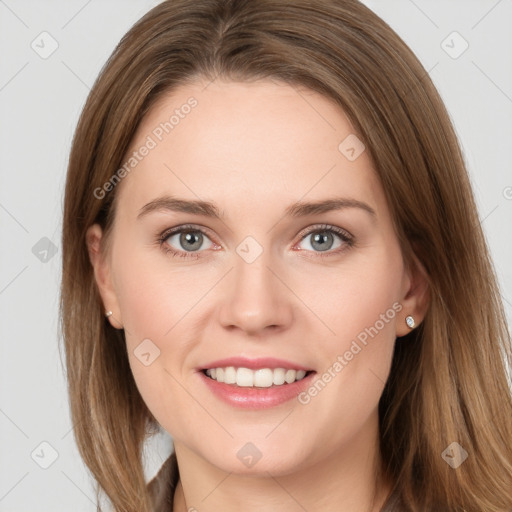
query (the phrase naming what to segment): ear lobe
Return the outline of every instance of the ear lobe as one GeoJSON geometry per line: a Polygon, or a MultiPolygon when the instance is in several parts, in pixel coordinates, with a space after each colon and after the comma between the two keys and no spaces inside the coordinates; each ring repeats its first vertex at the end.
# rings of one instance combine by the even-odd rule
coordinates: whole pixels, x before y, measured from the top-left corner
{"type": "Polygon", "coordinates": [[[397,317],[396,336],[401,337],[411,332],[411,328],[407,325],[406,320],[407,316],[412,316],[415,324],[415,328],[424,320],[430,301],[430,291],[428,275],[424,267],[418,259],[415,254],[412,254],[412,260],[406,275],[404,278],[408,283],[405,290],[403,298],[400,302],[403,307],[400,313],[397,317]]]}
{"type": "Polygon", "coordinates": [[[116,294],[111,277],[111,272],[109,258],[103,252],[101,243],[103,234],[101,228],[97,223],[88,228],[86,235],[86,241],[90,262],[93,267],[96,284],[104,305],[104,309],[101,313],[105,315],[107,311],[112,311],[112,315],[107,318],[114,328],[122,329],[123,327],[121,314],[116,294]]]}

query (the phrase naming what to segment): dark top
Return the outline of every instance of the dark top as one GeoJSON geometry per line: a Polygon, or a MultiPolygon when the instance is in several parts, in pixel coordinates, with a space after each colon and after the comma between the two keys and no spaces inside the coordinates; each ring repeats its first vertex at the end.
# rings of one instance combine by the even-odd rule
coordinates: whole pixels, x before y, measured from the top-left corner
{"type": "MultiPolygon", "coordinates": [[[[147,485],[149,491],[152,498],[154,512],[172,512],[173,506],[174,493],[179,480],[179,472],[175,453],[173,452],[164,463],[159,471],[151,481],[147,485]]],[[[399,495],[395,489],[388,498],[379,512],[402,512],[399,495]]]]}

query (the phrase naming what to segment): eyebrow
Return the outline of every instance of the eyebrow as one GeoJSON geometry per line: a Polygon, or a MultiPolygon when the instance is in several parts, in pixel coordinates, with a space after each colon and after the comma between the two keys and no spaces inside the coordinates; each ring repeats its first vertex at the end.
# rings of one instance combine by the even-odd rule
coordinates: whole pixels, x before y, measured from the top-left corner
{"type": "MultiPolygon", "coordinates": [[[[137,217],[138,220],[154,211],[168,211],[185,213],[199,215],[221,220],[225,217],[217,206],[212,202],[199,200],[187,200],[167,195],[152,200],[141,208],[137,217]]],[[[366,203],[352,198],[345,198],[335,197],[322,200],[307,202],[297,202],[287,207],[285,211],[285,216],[290,216],[296,218],[350,208],[357,208],[367,212],[374,220],[376,217],[376,213],[374,209],[366,203]]]]}

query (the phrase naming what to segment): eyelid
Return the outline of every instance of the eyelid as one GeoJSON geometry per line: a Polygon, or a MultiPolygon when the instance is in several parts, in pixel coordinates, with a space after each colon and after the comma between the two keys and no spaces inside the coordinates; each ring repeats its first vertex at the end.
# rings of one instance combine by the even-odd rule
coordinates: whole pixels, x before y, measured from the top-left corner
{"type": "Polygon", "coordinates": [[[324,224],[317,224],[311,225],[301,230],[297,236],[299,236],[301,241],[307,236],[315,232],[319,232],[323,230],[330,231],[334,232],[343,238],[343,236],[350,240],[354,239],[353,235],[345,229],[333,225],[322,223],[324,224]]]}
{"type": "Polygon", "coordinates": [[[166,229],[157,237],[157,241],[162,249],[174,256],[180,256],[192,258],[199,258],[198,254],[206,251],[194,251],[188,252],[173,248],[167,244],[167,247],[164,247],[166,240],[173,235],[188,231],[195,232],[193,231],[199,232],[206,236],[217,249],[221,246],[211,239],[216,237],[211,237],[209,228],[201,225],[193,224],[185,224],[166,229]]]}
{"type": "MultiPolygon", "coordinates": [[[[354,237],[350,232],[343,228],[328,224],[322,223],[324,224],[313,224],[301,230],[296,236],[301,241],[307,236],[313,232],[318,231],[323,229],[327,230],[331,230],[341,235],[345,235],[347,239],[353,239],[354,237]]],[[[185,224],[164,230],[159,236],[159,238],[165,239],[174,234],[188,229],[192,231],[198,231],[209,236],[211,239],[211,230],[208,228],[199,224],[185,224]]]]}
{"type": "Polygon", "coordinates": [[[166,239],[173,234],[179,233],[186,230],[193,231],[197,231],[201,232],[211,238],[212,231],[208,228],[204,226],[197,224],[184,224],[182,225],[176,226],[172,228],[169,228],[163,231],[159,236],[159,238],[166,239]]]}
{"type": "MultiPolygon", "coordinates": [[[[313,224],[305,228],[298,233],[299,241],[292,247],[294,248],[304,240],[308,236],[316,232],[327,231],[334,233],[341,239],[344,245],[341,249],[331,250],[325,251],[325,255],[322,251],[300,251],[308,253],[311,252],[317,256],[310,257],[325,257],[334,256],[353,246],[355,242],[355,238],[351,233],[344,229],[334,225],[326,224],[313,224]]],[[[176,249],[169,247],[163,248],[166,240],[171,236],[186,231],[196,231],[206,235],[215,246],[220,247],[212,238],[210,234],[211,230],[204,226],[197,224],[185,224],[164,230],[158,237],[158,241],[161,247],[168,253],[170,253],[174,256],[183,256],[181,257],[196,259],[200,257],[199,254],[207,251],[193,251],[189,252],[176,249]]]]}

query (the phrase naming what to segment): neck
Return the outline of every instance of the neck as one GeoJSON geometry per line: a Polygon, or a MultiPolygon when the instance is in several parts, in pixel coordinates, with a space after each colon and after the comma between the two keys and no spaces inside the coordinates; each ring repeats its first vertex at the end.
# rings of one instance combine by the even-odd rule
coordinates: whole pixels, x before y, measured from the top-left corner
{"type": "Polygon", "coordinates": [[[313,465],[303,464],[300,469],[294,470],[284,475],[274,476],[268,472],[256,476],[227,473],[206,461],[183,445],[175,441],[175,447],[180,473],[180,480],[175,491],[173,511],[178,512],[187,512],[192,511],[211,512],[221,510],[228,512],[243,510],[247,512],[260,512],[264,510],[273,510],[281,512],[291,512],[315,510],[326,512],[345,510],[356,512],[379,512],[390,493],[392,483],[379,470],[381,463],[377,425],[374,442],[369,442],[368,436],[362,435],[357,439],[353,439],[339,450],[330,454],[313,465]]]}

